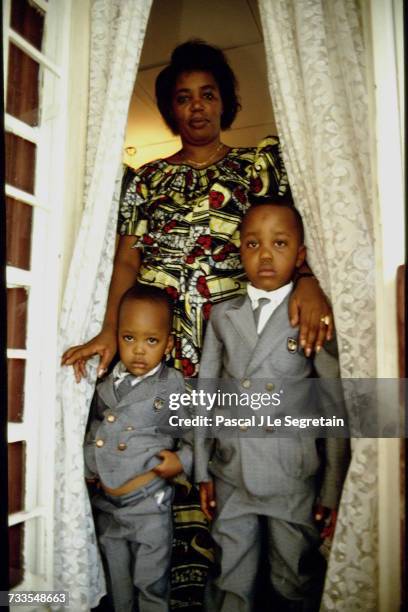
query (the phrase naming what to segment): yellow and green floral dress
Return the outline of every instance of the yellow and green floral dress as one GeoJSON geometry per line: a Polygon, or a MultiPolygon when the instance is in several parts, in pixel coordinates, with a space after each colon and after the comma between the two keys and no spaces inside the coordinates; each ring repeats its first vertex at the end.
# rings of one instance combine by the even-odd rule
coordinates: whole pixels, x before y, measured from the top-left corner
{"type": "Polygon", "coordinates": [[[201,170],[186,164],[173,164],[161,159],[146,164],[136,171],[128,169],[124,180],[125,188],[121,200],[118,227],[120,235],[135,235],[135,246],[143,251],[143,261],[137,281],[163,287],[174,300],[174,329],[175,343],[171,365],[182,371],[186,377],[195,377],[198,371],[206,321],[208,320],[212,304],[234,297],[243,292],[245,279],[239,256],[239,224],[248,207],[248,191],[257,196],[284,194],[288,188],[287,175],[282,161],[278,139],[269,136],[256,148],[231,148],[222,159],[201,170]]]}

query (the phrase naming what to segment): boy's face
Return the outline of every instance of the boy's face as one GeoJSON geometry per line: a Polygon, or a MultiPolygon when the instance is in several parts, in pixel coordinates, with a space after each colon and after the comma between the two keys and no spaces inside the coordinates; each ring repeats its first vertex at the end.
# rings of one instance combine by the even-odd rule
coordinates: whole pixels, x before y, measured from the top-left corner
{"type": "Polygon", "coordinates": [[[297,227],[295,216],[289,208],[272,204],[266,204],[255,207],[248,212],[241,229],[241,245],[240,250],[242,263],[249,280],[254,287],[268,291],[277,289],[288,283],[292,278],[296,268],[302,265],[307,251],[300,241],[300,233],[297,227]]]}
{"type": "Polygon", "coordinates": [[[166,305],[149,300],[128,300],[122,305],[119,316],[118,337],[119,352],[121,360],[131,374],[138,376],[145,374],[159,364],[164,354],[170,352],[173,346],[173,339],[169,332],[169,313],[166,305]]]}

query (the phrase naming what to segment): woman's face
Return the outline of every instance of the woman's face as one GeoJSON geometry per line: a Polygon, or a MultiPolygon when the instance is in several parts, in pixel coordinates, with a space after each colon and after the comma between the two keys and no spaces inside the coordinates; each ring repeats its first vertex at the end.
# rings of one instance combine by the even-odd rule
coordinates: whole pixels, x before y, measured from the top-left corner
{"type": "Polygon", "coordinates": [[[211,73],[199,71],[182,72],[176,81],[172,101],[172,110],[181,138],[184,143],[199,145],[205,145],[219,138],[222,109],[222,100],[218,86],[211,73]]]}

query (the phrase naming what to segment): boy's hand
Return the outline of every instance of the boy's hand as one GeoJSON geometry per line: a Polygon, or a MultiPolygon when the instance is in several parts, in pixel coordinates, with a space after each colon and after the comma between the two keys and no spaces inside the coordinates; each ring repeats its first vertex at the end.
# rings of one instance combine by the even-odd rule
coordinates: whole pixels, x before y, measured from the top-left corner
{"type": "Polygon", "coordinates": [[[213,480],[208,482],[201,482],[199,485],[199,489],[200,503],[201,509],[209,521],[213,520],[216,506],[215,495],[215,490],[213,480]]]}
{"type": "Polygon", "coordinates": [[[152,471],[162,478],[167,479],[171,478],[177,475],[183,471],[183,467],[177,454],[171,451],[167,450],[163,450],[156,455],[163,460],[160,464],[155,467],[152,471]]]}
{"type": "Polygon", "coordinates": [[[314,518],[317,524],[319,530],[321,539],[326,539],[324,538],[332,539],[334,534],[336,524],[337,516],[337,511],[333,509],[328,508],[320,504],[316,504],[314,508],[314,518]]]}

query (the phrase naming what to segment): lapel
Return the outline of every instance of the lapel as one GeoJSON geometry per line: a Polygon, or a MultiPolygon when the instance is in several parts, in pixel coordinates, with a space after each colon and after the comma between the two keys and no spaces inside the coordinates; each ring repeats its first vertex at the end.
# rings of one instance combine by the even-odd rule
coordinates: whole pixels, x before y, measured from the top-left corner
{"type": "Polygon", "coordinates": [[[108,407],[111,409],[115,408],[117,404],[117,398],[115,394],[114,389],[113,375],[111,373],[104,381],[100,383],[97,387],[98,394],[100,398],[104,403],[108,407]]]}
{"type": "Polygon", "coordinates": [[[276,349],[275,342],[276,330],[279,330],[280,337],[282,330],[288,328],[288,304],[290,293],[275,310],[268,320],[260,335],[261,336],[255,336],[259,339],[248,363],[247,375],[251,375],[260,369],[263,363],[270,357],[272,352],[276,349]]]}
{"type": "Polygon", "coordinates": [[[255,349],[258,339],[251,302],[247,294],[236,299],[235,303],[226,313],[226,314],[234,328],[241,338],[245,341],[249,348],[250,354],[255,349]]]}

